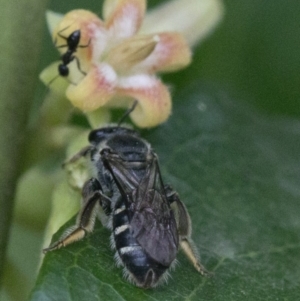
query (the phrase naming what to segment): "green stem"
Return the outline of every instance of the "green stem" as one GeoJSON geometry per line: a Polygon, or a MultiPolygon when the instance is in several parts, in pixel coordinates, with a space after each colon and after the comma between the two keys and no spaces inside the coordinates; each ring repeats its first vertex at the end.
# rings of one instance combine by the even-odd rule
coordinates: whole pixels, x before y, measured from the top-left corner
{"type": "Polygon", "coordinates": [[[26,134],[26,127],[28,115],[37,82],[38,64],[38,60],[41,47],[44,22],[45,11],[48,0],[33,0],[13,1],[0,0],[0,26],[1,30],[0,39],[0,64],[1,68],[0,77],[0,161],[0,266],[0,274],[3,270],[3,266],[13,208],[14,198],[14,192],[23,154],[23,146],[26,134]]]}

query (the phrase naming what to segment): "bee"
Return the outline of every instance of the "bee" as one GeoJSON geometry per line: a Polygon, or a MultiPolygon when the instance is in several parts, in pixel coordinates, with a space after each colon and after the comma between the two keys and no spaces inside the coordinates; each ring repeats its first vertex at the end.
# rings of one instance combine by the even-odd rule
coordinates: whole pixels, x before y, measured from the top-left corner
{"type": "MultiPolygon", "coordinates": [[[[67,77],[69,74],[69,69],[68,65],[75,59],[76,61],[77,67],[80,72],[85,76],[86,74],[81,68],[79,59],[76,57],[75,52],[76,52],[78,48],[85,48],[89,46],[91,40],[89,40],[88,44],[84,45],[79,45],[81,36],[81,32],[80,30],[76,30],[71,33],[68,37],[63,36],[61,33],[69,27],[66,27],[57,33],[57,35],[66,41],[66,44],[56,46],[58,48],[62,48],[67,47],[67,49],[65,53],[61,56],[62,63],[58,65],[58,72],[59,74],[49,82],[49,86],[58,76],[67,77]]],[[[56,41],[53,43],[56,45],[56,41]]]]}
{"type": "Polygon", "coordinates": [[[122,266],[126,278],[139,287],[146,288],[152,288],[165,281],[168,276],[168,269],[174,265],[179,247],[181,247],[193,264],[197,271],[204,275],[210,275],[200,262],[197,250],[191,238],[191,221],[185,205],[180,200],[177,192],[163,182],[158,161],[158,157],[148,142],[140,137],[135,130],[119,125],[112,125],[91,131],[88,138],[90,144],[70,159],[68,163],[76,161],[83,156],[89,157],[94,170],[94,176],[85,183],[82,190],[83,203],[82,208],[78,216],[76,225],[66,230],[60,239],[44,249],[44,253],[58,249],[85,237],[85,235],[93,230],[97,213],[100,211],[102,223],[111,230],[111,244],[115,251],[115,258],[118,266],[122,266]]]}

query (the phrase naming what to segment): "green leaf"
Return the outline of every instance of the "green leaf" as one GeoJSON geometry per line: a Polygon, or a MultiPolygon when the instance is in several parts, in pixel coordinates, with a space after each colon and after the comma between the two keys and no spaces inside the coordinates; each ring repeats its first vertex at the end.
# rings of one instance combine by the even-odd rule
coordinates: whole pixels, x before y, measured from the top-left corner
{"type": "MultiPolygon", "coordinates": [[[[193,224],[193,238],[200,251],[203,264],[216,275],[212,278],[206,278],[197,273],[182,253],[178,255],[179,262],[168,283],[155,289],[145,290],[137,288],[122,278],[122,270],[116,267],[113,259],[114,251],[110,250],[109,241],[110,232],[97,223],[95,231],[86,238],[67,247],[47,254],[43,262],[36,285],[29,300],[187,300],[191,301],[195,300],[295,300],[299,299],[300,259],[300,204],[299,200],[300,190],[299,137],[299,121],[263,115],[238,100],[231,99],[215,87],[211,88],[202,86],[195,78],[195,82],[175,95],[175,102],[173,116],[164,126],[142,134],[153,146],[160,158],[160,163],[164,180],[177,190],[190,213],[193,224]]],[[[64,229],[74,223],[74,218],[56,234],[53,239],[57,239],[64,229]]]]}

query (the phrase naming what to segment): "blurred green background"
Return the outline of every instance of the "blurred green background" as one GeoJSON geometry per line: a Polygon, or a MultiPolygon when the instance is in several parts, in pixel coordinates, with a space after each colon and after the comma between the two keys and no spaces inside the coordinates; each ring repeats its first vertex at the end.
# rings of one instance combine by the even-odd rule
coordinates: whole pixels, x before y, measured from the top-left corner
{"type": "MultiPolygon", "coordinates": [[[[248,1],[228,0],[224,1],[225,15],[223,20],[210,37],[194,49],[194,57],[192,65],[180,72],[163,76],[164,80],[172,87],[175,96],[188,85],[196,79],[203,85],[217,90],[237,102],[249,104],[260,114],[280,119],[284,117],[290,120],[299,120],[300,112],[299,100],[300,96],[299,76],[300,72],[300,4],[298,0],[288,0],[284,1],[276,0],[254,0],[248,1]]],[[[0,296],[2,300],[24,300],[28,294],[35,281],[37,267],[41,253],[43,233],[50,207],[48,201],[51,197],[51,191],[58,177],[53,166],[58,167],[63,157],[62,151],[57,150],[57,154],[52,154],[51,159],[47,160],[41,156],[43,160],[37,172],[40,176],[41,181],[40,186],[44,196],[40,204],[30,207],[25,205],[30,203],[30,190],[28,197],[23,204],[17,204],[10,234],[3,284],[0,296]],[[45,178],[49,182],[49,186],[45,184],[45,178]]],[[[58,12],[63,13],[76,8],[85,8],[101,14],[102,1],[57,1],[50,1],[49,9],[58,12]]],[[[53,61],[58,59],[58,54],[52,42],[45,23],[44,27],[43,48],[39,64],[41,70],[53,61]]],[[[36,94],[29,119],[30,124],[34,123],[37,118],[41,104],[46,93],[46,89],[40,82],[36,90],[36,94]]],[[[163,1],[151,0],[147,6],[152,7],[163,1]]],[[[184,103],[185,99],[175,99],[174,108],[180,102],[184,103]]],[[[300,147],[299,141],[295,141],[295,145],[300,147]]],[[[299,127],[292,130],[299,133],[299,127]]]]}

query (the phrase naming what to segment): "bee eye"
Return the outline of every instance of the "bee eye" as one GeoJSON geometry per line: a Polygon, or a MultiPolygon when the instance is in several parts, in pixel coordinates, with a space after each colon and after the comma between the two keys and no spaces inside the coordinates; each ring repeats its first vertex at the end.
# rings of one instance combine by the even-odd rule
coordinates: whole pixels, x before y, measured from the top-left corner
{"type": "Polygon", "coordinates": [[[122,132],[122,131],[123,130],[118,127],[117,127],[111,126],[113,127],[108,127],[104,128],[96,129],[90,132],[88,139],[91,144],[96,145],[106,139],[106,140],[110,137],[111,137],[117,133],[122,132]]]}
{"type": "Polygon", "coordinates": [[[98,129],[91,131],[88,137],[89,142],[94,145],[97,145],[98,144],[105,139],[106,136],[102,129],[98,130],[100,129],[96,130],[98,129]]]}

